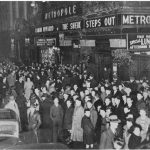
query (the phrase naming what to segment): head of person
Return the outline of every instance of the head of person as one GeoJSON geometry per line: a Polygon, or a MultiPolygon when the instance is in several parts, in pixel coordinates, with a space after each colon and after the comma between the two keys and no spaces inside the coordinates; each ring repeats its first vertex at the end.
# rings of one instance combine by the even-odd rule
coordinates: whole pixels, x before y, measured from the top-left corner
{"type": "Polygon", "coordinates": [[[120,91],[124,88],[123,87],[120,83],[119,87],[118,87],[120,91]]]}
{"type": "Polygon", "coordinates": [[[43,93],[47,93],[47,89],[46,86],[42,86],[41,89],[43,93]]]}
{"type": "Polygon", "coordinates": [[[91,97],[92,96],[89,95],[85,96],[85,100],[84,98],[85,103],[88,103],[86,102],[91,101],[91,97]]]}
{"type": "Polygon", "coordinates": [[[113,106],[115,106],[116,105],[115,98],[116,97],[112,97],[111,101],[113,106]]]}
{"type": "Polygon", "coordinates": [[[95,97],[96,93],[95,90],[92,90],[91,93],[92,97],[95,97]]]}
{"type": "Polygon", "coordinates": [[[88,100],[86,104],[87,104],[87,108],[90,109],[91,109],[93,105],[91,100],[88,100]]]}
{"type": "Polygon", "coordinates": [[[142,127],[138,124],[134,124],[133,128],[133,132],[136,136],[140,136],[141,134],[142,127]]]}
{"type": "Polygon", "coordinates": [[[147,116],[147,112],[146,107],[142,107],[144,108],[140,108],[139,113],[141,117],[141,118],[145,118],[147,116]]]}
{"type": "Polygon", "coordinates": [[[143,79],[140,79],[140,83],[143,83],[143,79]]]}
{"type": "Polygon", "coordinates": [[[10,73],[13,75],[15,75],[15,70],[14,70],[10,73]]]}
{"type": "Polygon", "coordinates": [[[23,80],[23,76],[20,76],[19,79],[20,84],[23,80]]]}
{"type": "Polygon", "coordinates": [[[9,97],[9,101],[10,103],[14,103],[15,102],[15,98],[14,95],[10,95],[9,97]]]}
{"type": "Polygon", "coordinates": [[[126,90],[125,91],[128,96],[130,95],[131,91],[132,90],[128,87],[124,89],[126,90]]]}
{"type": "Polygon", "coordinates": [[[35,106],[36,98],[36,96],[33,92],[30,96],[30,104],[32,104],[32,106],[35,106]]]}
{"type": "Polygon", "coordinates": [[[73,87],[75,90],[78,88],[77,84],[74,84],[73,87]]]}
{"type": "Polygon", "coordinates": [[[31,80],[31,79],[28,75],[26,78],[27,83],[28,82],[32,81],[31,80]]]}
{"type": "Polygon", "coordinates": [[[76,92],[72,89],[70,92],[70,93],[72,97],[75,93],[76,92]]]}
{"type": "Polygon", "coordinates": [[[118,139],[115,139],[113,144],[114,148],[114,149],[119,150],[123,148],[125,143],[124,144],[124,140],[120,138],[116,138],[118,139]]]}
{"type": "Polygon", "coordinates": [[[106,113],[104,109],[100,109],[100,114],[102,118],[105,118],[106,117],[106,113]]]}
{"type": "Polygon", "coordinates": [[[74,96],[73,94],[73,100],[76,101],[76,99],[80,98],[79,97],[76,93],[74,96]]]}
{"type": "Polygon", "coordinates": [[[90,117],[90,109],[86,109],[85,108],[84,113],[86,117],[90,117]]]}
{"type": "Polygon", "coordinates": [[[105,87],[103,86],[102,85],[100,89],[102,93],[105,92],[105,87]]]}
{"type": "Polygon", "coordinates": [[[90,74],[89,78],[91,81],[94,77],[94,75],[92,74],[90,74]]]}
{"type": "Polygon", "coordinates": [[[109,105],[111,102],[110,98],[106,97],[105,100],[105,105],[108,106],[109,106],[109,105]]]}
{"type": "Polygon", "coordinates": [[[82,91],[80,91],[80,97],[84,98],[85,97],[85,93],[82,91]]]}
{"type": "Polygon", "coordinates": [[[109,118],[110,124],[110,128],[114,129],[115,131],[117,129],[118,125],[120,122],[120,120],[119,120],[117,115],[112,114],[112,116],[111,114],[109,118]]]}
{"type": "Polygon", "coordinates": [[[75,100],[75,103],[77,107],[81,106],[81,100],[79,98],[75,100]]]}
{"type": "Polygon", "coordinates": [[[70,108],[72,105],[72,101],[71,100],[67,100],[66,105],[67,103],[67,108],[70,108]]]}
{"type": "Polygon", "coordinates": [[[55,82],[54,81],[50,83],[50,87],[55,87],[55,82]]]}
{"type": "Polygon", "coordinates": [[[46,80],[46,86],[49,86],[50,84],[50,80],[46,80]]]}
{"type": "Polygon", "coordinates": [[[142,93],[139,92],[137,95],[137,100],[141,100],[143,97],[142,93]]]}
{"type": "Polygon", "coordinates": [[[46,94],[43,94],[41,97],[43,101],[46,100],[47,96],[46,94]]]}
{"type": "Polygon", "coordinates": [[[65,100],[67,100],[69,96],[68,94],[64,93],[63,97],[64,97],[65,100]]]}
{"type": "Polygon", "coordinates": [[[54,99],[54,105],[58,106],[59,104],[59,99],[60,98],[56,97],[54,99]]]}
{"type": "Polygon", "coordinates": [[[89,90],[86,89],[85,91],[85,95],[89,95],[90,94],[89,90]]]}
{"type": "Polygon", "coordinates": [[[106,88],[106,94],[109,95],[111,94],[111,90],[108,88],[106,88]]]}
{"type": "Polygon", "coordinates": [[[117,91],[118,89],[117,85],[115,83],[113,86],[113,91],[117,91]]]}
{"type": "Polygon", "coordinates": [[[143,91],[143,97],[146,98],[148,97],[148,92],[147,91],[143,91]]]}
{"type": "Polygon", "coordinates": [[[130,113],[130,112],[126,114],[126,119],[130,118],[134,120],[134,118],[133,113],[130,113]]]}
{"type": "Polygon", "coordinates": [[[132,106],[133,100],[132,101],[131,97],[128,96],[126,102],[127,100],[127,104],[130,108],[132,106]]]}
{"type": "Polygon", "coordinates": [[[117,106],[120,104],[120,99],[117,95],[117,97],[115,97],[115,102],[117,106]]]}
{"type": "Polygon", "coordinates": [[[37,88],[34,89],[35,94],[39,96],[40,90],[37,88]]]}
{"type": "Polygon", "coordinates": [[[124,95],[122,95],[122,99],[125,105],[127,102],[127,97],[124,93],[124,95]]]}
{"type": "Polygon", "coordinates": [[[126,121],[126,125],[129,130],[131,127],[132,127],[134,119],[133,121],[133,118],[127,118],[126,121]]]}
{"type": "Polygon", "coordinates": [[[130,82],[132,82],[136,79],[134,77],[130,77],[130,82]]]}

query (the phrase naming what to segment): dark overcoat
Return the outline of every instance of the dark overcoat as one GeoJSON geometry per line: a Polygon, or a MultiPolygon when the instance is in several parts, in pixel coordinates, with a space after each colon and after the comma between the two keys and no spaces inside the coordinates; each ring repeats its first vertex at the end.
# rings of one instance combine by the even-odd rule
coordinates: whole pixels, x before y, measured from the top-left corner
{"type": "Polygon", "coordinates": [[[81,126],[83,129],[83,139],[84,143],[89,145],[94,143],[94,127],[90,119],[91,118],[89,118],[85,116],[82,118],[81,126]]]}

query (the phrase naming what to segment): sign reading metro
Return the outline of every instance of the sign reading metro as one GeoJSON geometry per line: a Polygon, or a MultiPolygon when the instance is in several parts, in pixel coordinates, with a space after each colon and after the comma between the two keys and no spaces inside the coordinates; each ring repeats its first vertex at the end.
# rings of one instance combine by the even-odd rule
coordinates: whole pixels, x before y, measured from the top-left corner
{"type": "Polygon", "coordinates": [[[149,25],[150,23],[150,15],[123,15],[122,18],[122,25],[149,25]]]}

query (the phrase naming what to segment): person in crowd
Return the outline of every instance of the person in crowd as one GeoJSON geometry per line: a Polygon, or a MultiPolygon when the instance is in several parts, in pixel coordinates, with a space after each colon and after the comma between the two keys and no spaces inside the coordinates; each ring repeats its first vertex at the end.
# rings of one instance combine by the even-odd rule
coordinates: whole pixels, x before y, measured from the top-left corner
{"type": "Polygon", "coordinates": [[[41,68],[41,71],[40,76],[39,74],[41,84],[45,84],[47,79],[47,74],[46,76],[45,72],[43,68],[41,68]]]}
{"type": "Polygon", "coordinates": [[[107,131],[108,125],[108,123],[106,119],[106,113],[104,109],[105,108],[101,108],[99,112],[101,119],[101,128],[100,133],[102,134],[106,129],[107,131]]]}
{"type": "Polygon", "coordinates": [[[83,139],[85,146],[86,144],[86,149],[93,148],[94,140],[94,127],[91,121],[90,116],[90,110],[89,109],[85,109],[84,111],[85,113],[84,117],[82,119],[81,126],[83,130],[83,139]]]}
{"type": "Polygon", "coordinates": [[[59,104],[59,100],[58,97],[55,97],[54,99],[54,103],[50,109],[50,117],[53,123],[53,142],[57,142],[58,141],[58,137],[59,133],[60,132],[62,128],[63,118],[63,113],[64,113],[62,108],[59,104]]]}
{"type": "Polygon", "coordinates": [[[26,99],[24,95],[24,91],[22,88],[22,92],[20,89],[18,95],[16,99],[16,103],[17,103],[20,114],[20,118],[21,128],[22,133],[23,131],[27,131],[28,127],[27,129],[28,125],[27,112],[27,110],[26,99]]]}
{"type": "Polygon", "coordinates": [[[1,72],[0,74],[0,107],[2,104],[2,100],[4,95],[3,94],[3,76],[1,72]]]}
{"type": "Polygon", "coordinates": [[[109,119],[110,119],[110,127],[107,129],[109,130],[107,130],[102,133],[100,142],[99,149],[113,149],[114,147],[113,145],[115,137],[116,130],[118,126],[118,124],[120,121],[116,115],[111,115],[109,119]]]}
{"type": "Polygon", "coordinates": [[[19,110],[18,105],[15,100],[15,97],[12,95],[9,96],[9,101],[4,107],[4,108],[9,109],[15,112],[16,116],[17,121],[18,119],[19,125],[19,129],[21,130],[20,118],[20,114],[19,110]]]}
{"type": "Polygon", "coordinates": [[[40,108],[39,112],[41,117],[41,127],[40,125],[41,132],[40,130],[41,134],[42,140],[43,143],[47,143],[52,142],[51,136],[52,130],[51,131],[52,127],[52,123],[53,123],[50,117],[50,111],[52,106],[52,102],[49,98],[47,94],[43,94],[41,98],[42,100],[40,104],[40,108]]]}
{"type": "Polygon", "coordinates": [[[65,111],[64,116],[63,128],[69,131],[69,133],[72,128],[72,121],[74,110],[73,105],[73,101],[70,99],[69,98],[66,102],[67,107],[65,111]]]}
{"type": "Polygon", "coordinates": [[[7,80],[9,87],[10,89],[10,87],[14,87],[15,86],[16,78],[16,74],[15,70],[12,70],[10,74],[7,76],[7,80]]]}
{"type": "Polygon", "coordinates": [[[136,106],[139,112],[140,108],[147,106],[146,105],[146,104],[143,98],[143,96],[141,92],[138,92],[137,95],[137,99],[136,106]]]}
{"type": "Polygon", "coordinates": [[[113,146],[114,144],[114,149],[118,150],[123,149],[124,145],[124,143],[123,139],[119,138],[116,138],[114,141],[113,146]]]}
{"type": "Polygon", "coordinates": [[[32,100],[34,101],[31,101],[31,105],[30,106],[27,110],[28,125],[28,129],[31,133],[31,135],[26,138],[29,138],[30,142],[33,143],[39,143],[39,136],[38,134],[39,128],[41,124],[41,117],[39,112],[37,111],[35,103],[36,100],[32,100]]]}
{"type": "Polygon", "coordinates": [[[94,130],[97,122],[97,117],[98,119],[97,113],[92,103],[93,102],[89,100],[88,102],[87,100],[87,107],[90,111],[90,118],[94,128],[94,130]]]}
{"type": "Polygon", "coordinates": [[[146,107],[142,107],[144,108],[140,108],[140,114],[139,112],[140,116],[136,119],[136,123],[140,125],[142,129],[141,132],[141,139],[142,137],[141,142],[142,142],[148,138],[147,136],[149,127],[150,127],[150,119],[147,115],[146,107]]]}
{"type": "Polygon", "coordinates": [[[32,82],[30,77],[28,75],[26,78],[26,81],[24,85],[25,96],[28,101],[30,97],[30,96],[32,92],[32,90],[34,86],[33,82],[32,82]]]}
{"type": "Polygon", "coordinates": [[[132,117],[127,117],[126,120],[126,125],[124,125],[123,137],[125,142],[124,149],[128,149],[128,142],[131,135],[134,121],[132,117]]]}
{"type": "Polygon", "coordinates": [[[73,115],[71,134],[71,139],[74,143],[74,145],[77,145],[77,143],[82,142],[83,142],[83,129],[81,127],[81,122],[84,115],[84,109],[81,104],[81,100],[79,98],[75,100],[75,106],[73,115]]]}
{"type": "Polygon", "coordinates": [[[101,95],[100,96],[103,102],[105,101],[106,95],[105,87],[103,86],[101,86],[100,90],[101,88],[101,95]]]}
{"type": "Polygon", "coordinates": [[[24,87],[23,76],[19,76],[19,80],[15,82],[15,90],[18,95],[20,94],[20,92],[24,91],[24,87]]]}
{"type": "Polygon", "coordinates": [[[140,145],[141,141],[141,135],[140,137],[141,131],[142,129],[140,125],[135,124],[133,127],[133,132],[132,132],[128,142],[128,148],[131,149],[135,149],[139,146],[137,145],[140,145]]]}
{"type": "MultiPolygon", "coordinates": [[[[81,124],[84,116],[89,122],[89,118],[94,128],[95,139],[91,139],[98,145],[105,148],[109,147],[117,149],[121,149],[120,138],[125,141],[125,147],[128,147],[129,139],[133,133],[132,130],[135,122],[141,125],[142,129],[141,134],[141,142],[149,136],[148,133],[148,122],[150,114],[150,102],[149,98],[150,96],[149,83],[144,79],[137,81],[132,78],[128,81],[122,81],[118,79],[111,82],[107,79],[99,81],[95,78],[93,73],[89,72],[89,68],[81,71],[80,65],[65,64],[59,65],[47,63],[36,63],[25,65],[19,67],[9,60],[7,59],[0,59],[0,99],[2,102],[1,108],[6,106],[10,108],[20,115],[20,124],[22,128],[22,132],[26,131],[25,126],[29,126],[29,122],[26,121],[26,114],[31,111],[31,113],[35,112],[39,114],[39,121],[31,117],[30,119],[28,114],[28,120],[33,119],[31,124],[37,122],[38,126],[37,132],[34,132],[36,142],[49,142],[53,141],[57,142],[64,131],[64,129],[71,140],[72,140],[73,148],[77,148],[85,142],[84,133],[81,124]],[[10,102],[10,96],[13,95],[18,106],[19,114],[13,104],[16,102],[10,102]],[[90,117],[86,117],[85,109],[90,109],[90,117]],[[108,138],[106,133],[109,133],[112,137],[111,143],[109,143],[110,138],[108,138]],[[102,139],[105,139],[106,143],[111,146],[105,146],[105,145],[102,139]],[[112,114],[116,115],[116,119],[111,119],[112,114]]],[[[28,129],[30,132],[35,130],[28,129]]]]}

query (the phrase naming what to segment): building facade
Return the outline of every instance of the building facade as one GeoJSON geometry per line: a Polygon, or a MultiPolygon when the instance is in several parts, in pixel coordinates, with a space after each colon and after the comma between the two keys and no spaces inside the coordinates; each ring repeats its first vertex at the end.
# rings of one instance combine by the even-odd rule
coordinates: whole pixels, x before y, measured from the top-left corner
{"type": "Polygon", "coordinates": [[[113,60],[112,53],[117,52],[118,55],[124,55],[128,51],[132,57],[133,63],[129,65],[118,66],[118,74],[120,78],[124,80],[128,80],[129,76],[133,76],[138,79],[145,75],[149,78],[149,39],[149,35],[150,13],[149,9],[150,5],[150,2],[145,2],[141,1],[135,2],[123,1],[103,2],[99,1],[97,2],[90,1],[88,2],[47,2],[43,5],[42,18],[41,23],[35,29],[35,36],[34,41],[36,46],[40,49],[45,49],[46,46],[51,46],[54,42],[56,46],[60,47],[62,54],[63,58],[62,62],[66,64],[70,63],[74,64],[82,62],[86,63],[90,72],[94,72],[97,78],[103,78],[103,71],[106,66],[112,72],[113,68],[113,60]]]}
{"type": "Polygon", "coordinates": [[[102,1],[81,1],[63,2],[59,1],[37,2],[18,2],[13,1],[11,2],[0,2],[4,7],[0,7],[1,11],[0,18],[2,18],[0,24],[1,39],[0,40],[2,53],[7,55],[8,53],[15,57],[28,62],[32,61],[37,62],[41,61],[42,52],[49,47],[55,46],[60,48],[61,52],[61,62],[65,64],[71,63],[73,64],[86,63],[87,67],[90,72],[93,72],[98,80],[103,78],[104,67],[108,68],[113,73],[114,54],[119,56],[121,59],[128,52],[132,58],[133,62],[129,65],[124,65],[118,66],[118,74],[121,79],[128,80],[130,75],[138,79],[144,76],[150,77],[149,54],[150,32],[149,28],[150,20],[150,2],[146,1],[139,1],[135,2],[127,1],[112,1],[108,2],[102,1]]]}

